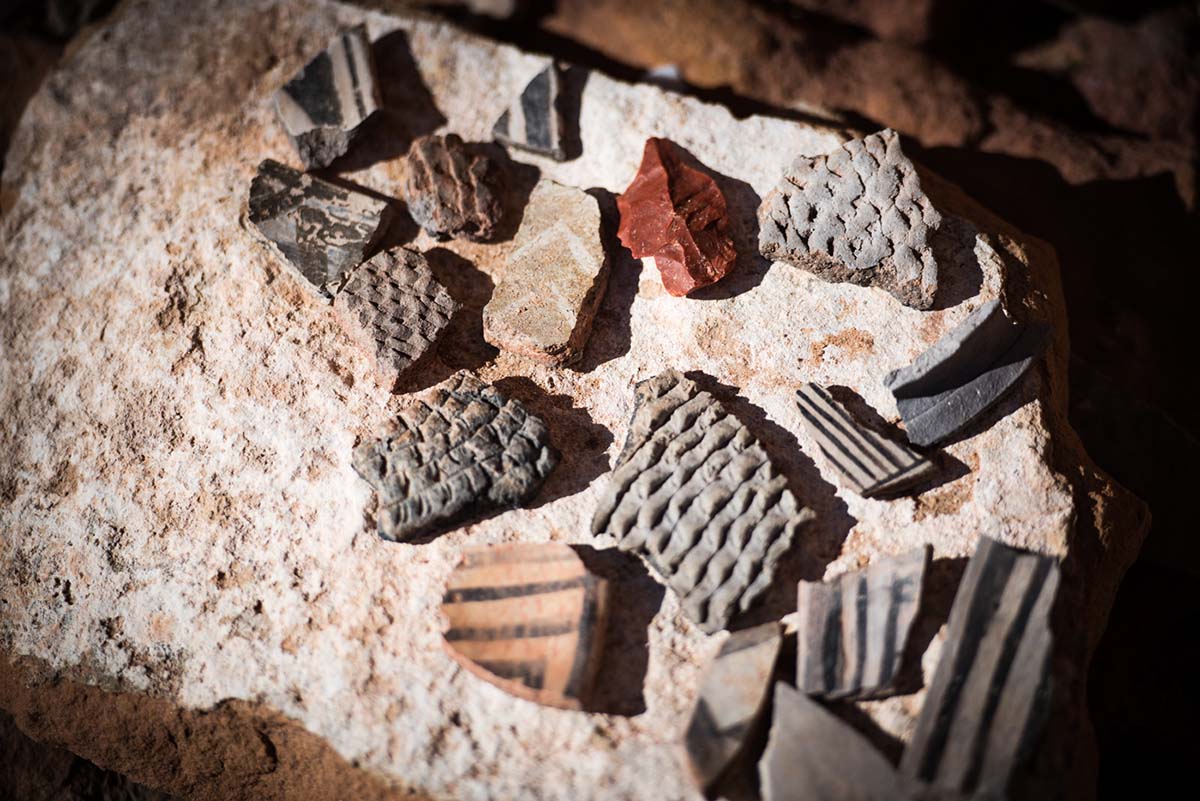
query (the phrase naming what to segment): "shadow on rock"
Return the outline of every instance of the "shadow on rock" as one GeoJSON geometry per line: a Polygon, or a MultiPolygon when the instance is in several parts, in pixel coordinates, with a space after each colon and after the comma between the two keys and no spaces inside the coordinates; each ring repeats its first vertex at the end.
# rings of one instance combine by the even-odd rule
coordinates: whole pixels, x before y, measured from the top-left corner
{"type": "Polygon", "coordinates": [[[645,712],[644,684],[649,662],[649,626],[660,607],[666,590],[652,578],[642,561],[632,554],[613,548],[600,550],[584,545],[575,545],[575,550],[589,570],[609,582],[609,615],[602,658],[594,687],[586,707],[587,711],[632,716],[645,712]]]}
{"type": "Polygon", "coordinates": [[[402,380],[398,392],[413,392],[438,384],[460,370],[477,370],[495,358],[498,351],[483,339],[482,309],[490,299],[494,288],[493,280],[468,260],[445,248],[437,247],[424,254],[435,277],[461,307],[451,320],[436,349],[437,358],[424,361],[419,369],[410,371],[402,380]]]}
{"type": "Polygon", "coordinates": [[[573,64],[562,70],[561,90],[557,106],[563,122],[563,149],[565,156],[564,161],[574,160],[582,155],[582,146],[580,122],[580,113],[582,96],[591,73],[586,68],[573,64]]]}
{"type": "Polygon", "coordinates": [[[637,295],[643,261],[633,257],[629,250],[622,246],[617,236],[619,217],[614,194],[601,188],[587,190],[597,201],[601,211],[601,236],[604,249],[609,261],[609,278],[606,293],[595,319],[583,358],[577,368],[581,372],[589,372],[600,365],[623,356],[630,351],[632,340],[632,305],[637,295]]]}
{"type": "Polygon", "coordinates": [[[922,658],[938,631],[947,623],[956,594],[968,561],[966,557],[951,558],[936,558],[931,561],[926,572],[919,611],[910,631],[896,682],[897,695],[915,692],[923,686],[922,658]]]}
{"type": "Polygon", "coordinates": [[[349,152],[334,162],[330,168],[337,172],[352,172],[365,169],[376,163],[392,160],[405,154],[414,139],[433,132],[447,121],[437,108],[432,96],[418,69],[405,31],[396,31],[382,37],[371,45],[382,97],[382,107],[365,122],[349,152]]]}
{"type": "Polygon", "coordinates": [[[951,308],[979,294],[983,281],[982,270],[975,252],[976,237],[979,232],[973,224],[959,217],[946,214],[940,228],[930,236],[929,245],[938,264],[938,287],[931,310],[941,310],[951,308]]]}
{"type": "Polygon", "coordinates": [[[738,394],[736,388],[721,383],[707,374],[690,370],[686,375],[702,389],[711,393],[761,442],[773,464],[787,480],[788,488],[803,505],[814,512],[815,517],[800,529],[789,552],[779,561],[774,583],[758,607],[737,619],[735,628],[742,628],[777,619],[797,609],[797,585],[800,580],[821,580],[827,565],[840,554],[843,542],[857,521],[849,514],[847,505],[836,495],[835,488],[822,478],[814,462],[801,451],[798,441],[792,433],[768,418],[763,410],[738,394]]]}
{"type": "Polygon", "coordinates": [[[882,729],[865,711],[852,702],[841,701],[827,703],[826,708],[870,742],[876,749],[894,765],[898,764],[904,749],[904,743],[898,738],[882,729]]]}
{"type": "Polygon", "coordinates": [[[492,161],[499,172],[499,181],[502,188],[502,215],[487,243],[492,244],[512,240],[520,227],[529,198],[541,175],[541,170],[537,166],[513,160],[502,147],[494,143],[472,143],[464,145],[468,154],[485,156],[492,161]]]}
{"type": "Polygon", "coordinates": [[[762,199],[748,183],[722,174],[703,164],[684,148],[676,145],[682,161],[689,166],[713,178],[726,200],[729,223],[729,233],[735,245],[737,256],[734,265],[726,277],[716,283],[700,289],[687,295],[691,299],[705,301],[717,301],[732,298],[758,286],[773,263],[761,255],[758,244],[759,228],[757,213],[762,199]]]}
{"type": "Polygon", "coordinates": [[[613,439],[611,432],[605,427],[594,422],[587,410],[573,405],[573,399],[566,395],[551,395],[528,378],[519,375],[497,380],[496,386],[505,395],[523,403],[529,411],[543,420],[549,428],[551,444],[561,453],[561,461],[547,478],[539,493],[529,504],[529,508],[537,508],[586,489],[593,480],[610,469],[606,452],[613,439]]]}

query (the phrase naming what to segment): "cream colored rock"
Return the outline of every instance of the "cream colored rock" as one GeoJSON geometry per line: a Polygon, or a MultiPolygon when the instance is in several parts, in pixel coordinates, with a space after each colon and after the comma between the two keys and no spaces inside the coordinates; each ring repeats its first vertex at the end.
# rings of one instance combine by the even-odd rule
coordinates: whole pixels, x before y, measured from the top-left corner
{"type": "Polygon", "coordinates": [[[531,193],[512,253],[508,256],[501,279],[483,313],[483,333],[488,342],[500,348],[548,364],[566,364],[580,360],[608,282],[608,263],[601,235],[601,214],[597,199],[578,189],[542,180],[531,193]]]}
{"type": "MultiPolygon", "coordinates": [[[[720,176],[743,262],[705,297],[670,298],[654,271],[615,252],[610,284],[578,371],[564,371],[489,348],[479,335],[478,314],[515,243],[401,242],[428,254],[433,272],[464,307],[416,383],[434,385],[464,367],[501,386],[546,422],[563,460],[531,504],[419,544],[384,543],[372,531],[369,487],[351,469],[353,444],[381,427],[404,402],[369,380],[370,362],[268,247],[246,230],[246,190],[262,158],[293,159],[293,148],[275,119],[271,95],[338,31],[365,20],[383,82],[406,94],[385,142],[344,179],[395,198],[404,182],[406,140],[434,130],[485,142],[496,118],[545,61],[438,24],[393,18],[316,0],[130,0],[99,31],[71,51],[28,106],[4,165],[0,249],[0,702],[26,730],[151,785],[194,798],[248,798],[697,799],[677,739],[686,727],[704,667],[720,645],[685,619],[676,598],[645,575],[631,575],[617,594],[595,701],[617,715],[538,708],[467,674],[442,649],[438,611],[446,579],[468,544],[553,541],[611,547],[587,528],[631,413],[633,383],[671,368],[695,372],[752,427],[818,519],[789,553],[766,609],[783,615],[797,579],[831,578],[881,556],[933,544],[932,572],[972,552],[979,533],[1078,562],[1063,574],[1071,621],[1060,688],[1075,703],[1086,657],[1147,522],[1142,507],[1092,466],[1066,422],[1066,322],[1053,254],[956,193],[921,177],[961,240],[931,313],[907,309],[883,292],[836,284],[754,257],[757,203],[796,155],[828,153],[845,137],[791,120],[746,117],[656,88],[588,75],[579,102],[582,156],[564,163],[513,153],[563,186],[621,192],[635,172],[647,137],[669,136],[720,176]],[[792,397],[802,381],[850,389],[892,422],[898,415],[881,376],[908,362],[979,304],[994,296],[1056,322],[1050,352],[983,423],[946,450],[971,471],[911,499],[864,500],[825,476],[792,397]]],[[[885,728],[905,737],[922,702],[919,693],[863,706],[885,728]]],[[[1071,724],[1058,745],[1085,741],[1071,724]]]]}

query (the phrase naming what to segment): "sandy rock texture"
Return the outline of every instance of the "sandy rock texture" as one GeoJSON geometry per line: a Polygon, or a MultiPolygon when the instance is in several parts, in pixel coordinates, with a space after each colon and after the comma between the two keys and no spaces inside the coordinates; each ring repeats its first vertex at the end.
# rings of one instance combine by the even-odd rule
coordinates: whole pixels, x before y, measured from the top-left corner
{"type": "MultiPolygon", "coordinates": [[[[520,214],[489,244],[433,241],[402,213],[388,237],[419,249],[462,309],[406,390],[425,389],[469,368],[544,419],[563,460],[530,505],[415,545],[384,542],[375,535],[371,491],[351,468],[351,450],[407,403],[370,381],[369,360],[246,221],[246,194],[263,157],[294,163],[294,150],[275,118],[271,95],[340,29],[365,20],[380,73],[384,109],[354,152],[332,165],[331,174],[392,199],[401,196],[410,140],[437,131],[484,143],[498,115],[545,61],[462,33],[445,24],[389,17],[326,2],[130,1],[65,60],[31,102],[13,140],[0,187],[0,409],[0,703],[25,731],[158,789],[194,798],[695,798],[680,745],[704,666],[726,635],[704,636],[642,565],[587,529],[630,416],[634,382],[676,367],[727,404],[762,441],[798,496],[819,515],[789,553],[759,615],[776,618],[795,608],[796,582],[835,576],[885,555],[932,543],[930,619],[918,624],[925,676],[932,674],[957,574],[980,533],[1065,558],[1056,720],[1030,774],[1061,783],[1086,760],[1081,675],[1116,588],[1149,523],[1143,506],[1095,469],[1066,423],[1066,316],[1052,249],[1017,232],[930,174],[921,183],[958,236],[932,312],[909,310],[881,291],[831,283],[755,255],[757,204],[794,157],[827,153],[848,137],[836,130],[770,117],[733,118],[724,108],[575,69],[566,73],[570,115],[579,119],[578,157],[562,163],[498,150],[518,211],[539,176],[595,193],[606,215],[611,282],[581,363],[564,371],[495,350],[482,339],[481,311],[503,273],[520,214]],[[875,502],[835,488],[792,398],[802,380],[838,387],[839,401],[898,419],[883,374],[908,362],[981,303],[997,296],[1014,313],[1055,323],[1051,351],[1008,398],[940,456],[945,482],[911,499],[875,502]],[[593,712],[550,710],[510,696],[454,665],[439,643],[441,590],[464,546],[513,541],[573,543],[622,600],[613,613],[593,712]],[[614,194],[629,184],[648,136],[668,136],[712,171],[728,201],[740,260],[725,281],[685,299],[667,296],[656,272],[615,246],[614,194]]],[[[922,694],[862,704],[880,739],[907,738],[922,694]]]]}
{"type": "Polygon", "coordinates": [[[0,753],[5,754],[0,766],[0,797],[14,801],[173,801],[173,797],[141,786],[114,772],[106,771],[67,751],[33,741],[23,734],[8,714],[0,713],[0,753]]]}
{"type": "Polygon", "coordinates": [[[496,287],[483,313],[484,338],[494,346],[549,364],[570,363],[581,357],[607,286],[609,265],[602,236],[601,213],[596,199],[581,190],[543,180],[530,194],[523,219],[505,267],[505,278],[496,287]]]}

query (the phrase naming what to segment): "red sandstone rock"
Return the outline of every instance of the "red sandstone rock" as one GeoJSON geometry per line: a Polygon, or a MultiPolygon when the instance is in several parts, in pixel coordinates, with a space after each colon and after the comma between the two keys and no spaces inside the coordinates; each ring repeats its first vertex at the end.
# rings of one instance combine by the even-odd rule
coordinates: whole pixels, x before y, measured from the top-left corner
{"type": "Polygon", "coordinates": [[[724,196],[711,177],[683,163],[673,143],[666,139],[650,138],[646,143],[641,166],[633,181],[617,201],[620,214],[619,239],[637,258],[652,257],[662,277],[664,286],[671,295],[681,296],[720,280],[730,271],[737,254],[728,232],[729,223],[724,196]]]}

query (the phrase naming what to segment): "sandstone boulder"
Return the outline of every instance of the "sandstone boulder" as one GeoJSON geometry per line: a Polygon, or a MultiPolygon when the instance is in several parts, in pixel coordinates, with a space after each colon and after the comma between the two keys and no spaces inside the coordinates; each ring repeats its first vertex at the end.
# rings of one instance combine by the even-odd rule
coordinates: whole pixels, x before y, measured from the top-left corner
{"type": "MultiPolygon", "coordinates": [[[[705,636],[638,562],[618,561],[620,587],[594,697],[600,712],[574,712],[534,706],[474,677],[445,654],[437,615],[446,581],[466,547],[510,541],[584,543],[613,558],[615,539],[593,539],[587,528],[632,413],[633,383],[674,367],[691,373],[746,423],[817,517],[783,560],[761,612],[774,618],[794,609],[796,581],[836,577],[882,557],[930,544],[940,587],[985,532],[1007,543],[1068,559],[1060,590],[1070,625],[1054,643],[1057,708],[1040,757],[1060,784],[1085,745],[1081,675],[1121,574],[1145,534],[1145,509],[1092,465],[1066,421],[1066,316],[1053,253],[931,177],[921,185],[956,222],[958,257],[939,282],[942,307],[926,313],[762,259],[748,259],[703,299],[670,297],[652,270],[619,258],[579,372],[562,371],[487,347],[477,318],[451,326],[417,381],[425,389],[468,367],[542,418],[564,458],[529,505],[416,544],[383,542],[372,529],[369,486],[353,473],[351,452],[407,403],[369,380],[371,364],[339,327],[329,304],[313,296],[245,222],[246,192],[259,161],[295,152],[273,113],[272,94],[337,32],[364,21],[382,74],[414,111],[423,97],[438,113],[403,113],[407,136],[450,131],[483,142],[506,105],[545,66],[544,60],[437,23],[384,16],[318,0],[165,0],[124,2],[102,30],[71,51],[29,105],[5,163],[0,241],[0,611],[0,702],[22,729],[153,787],[193,798],[699,798],[680,748],[705,666],[725,636],[705,636]],[[1050,350],[972,435],[945,448],[963,471],[914,497],[881,502],[835,487],[793,397],[802,381],[846,388],[891,424],[899,417],[882,375],[912,359],[992,297],[1055,322],[1050,350]],[[219,63],[222,80],[196,80],[219,63]]],[[[754,253],[756,206],[795,157],[828,153],[849,137],[835,130],[757,115],[737,120],[722,107],[590,73],[579,98],[581,156],[568,162],[539,161],[540,176],[574,188],[622,192],[649,136],[669,136],[723,179],[738,252],[754,253]]],[[[482,309],[513,243],[438,242],[400,222],[394,236],[428,256],[433,272],[466,311],[482,309]]],[[[395,199],[406,181],[405,140],[371,160],[365,150],[338,178],[395,199]]],[[[889,736],[908,738],[925,697],[919,692],[859,706],[889,736]]],[[[926,681],[937,666],[941,637],[927,633],[926,681]]]]}

